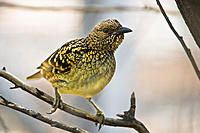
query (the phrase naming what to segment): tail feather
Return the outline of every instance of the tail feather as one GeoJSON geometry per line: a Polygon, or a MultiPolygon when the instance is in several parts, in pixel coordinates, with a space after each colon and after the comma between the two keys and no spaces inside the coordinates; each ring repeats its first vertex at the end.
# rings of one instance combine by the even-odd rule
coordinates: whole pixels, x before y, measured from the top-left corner
{"type": "Polygon", "coordinates": [[[37,72],[30,76],[25,79],[27,80],[34,80],[42,78],[42,75],[40,71],[37,72]]]}

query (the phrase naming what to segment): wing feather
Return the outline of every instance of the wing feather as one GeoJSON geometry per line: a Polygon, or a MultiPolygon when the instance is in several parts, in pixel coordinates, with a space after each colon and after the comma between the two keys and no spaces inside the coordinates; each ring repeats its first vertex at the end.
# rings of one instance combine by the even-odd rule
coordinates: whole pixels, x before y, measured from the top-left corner
{"type": "Polygon", "coordinates": [[[83,37],[82,39],[78,39],[70,41],[65,44],[60,48],[57,50],[43,62],[39,68],[45,70],[46,72],[59,73],[66,73],[70,71],[73,66],[74,65],[80,60],[81,56],[81,52],[76,52],[74,51],[79,51],[81,48],[80,42],[81,44],[82,42],[83,37]]]}

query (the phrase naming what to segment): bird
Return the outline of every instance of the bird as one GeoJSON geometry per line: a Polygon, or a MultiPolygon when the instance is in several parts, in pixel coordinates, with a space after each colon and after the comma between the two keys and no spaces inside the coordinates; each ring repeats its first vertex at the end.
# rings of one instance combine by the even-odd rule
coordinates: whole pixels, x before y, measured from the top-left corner
{"type": "Polygon", "coordinates": [[[33,80],[37,79],[44,78],[50,82],[55,91],[55,96],[51,111],[48,113],[50,114],[54,113],[59,106],[62,108],[63,107],[61,98],[60,94],[70,94],[80,96],[87,99],[92,105],[96,110],[96,116],[99,123],[99,130],[105,119],[103,112],[95,105],[95,103],[90,99],[104,89],[111,80],[115,72],[116,66],[116,62],[114,54],[116,50],[122,42],[124,38],[124,33],[132,32],[131,28],[123,27],[117,19],[106,19],[96,25],[91,31],[85,38],[75,39],[65,43],[65,44],[58,49],[45,60],[41,64],[37,69],[40,69],[36,73],[26,78],[26,80],[33,80]]]}

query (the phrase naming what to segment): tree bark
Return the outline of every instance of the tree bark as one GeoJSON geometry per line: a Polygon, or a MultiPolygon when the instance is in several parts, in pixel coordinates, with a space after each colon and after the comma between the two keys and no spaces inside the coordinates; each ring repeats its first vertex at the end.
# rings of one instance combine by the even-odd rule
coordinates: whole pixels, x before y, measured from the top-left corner
{"type": "Polygon", "coordinates": [[[195,41],[199,48],[200,48],[200,0],[175,0],[178,7],[185,21],[185,22],[187,25],[195,41]]]}

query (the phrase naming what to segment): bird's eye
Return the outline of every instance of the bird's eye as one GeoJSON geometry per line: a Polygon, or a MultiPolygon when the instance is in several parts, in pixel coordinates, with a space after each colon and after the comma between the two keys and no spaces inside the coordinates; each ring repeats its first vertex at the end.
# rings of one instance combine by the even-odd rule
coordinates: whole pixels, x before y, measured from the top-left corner
{"type": "Polygon", "coordinates": [[[109,29],[108,28],[104,28],[103,31],[104,33],[108,33],[109,31],[109,29]]]}

